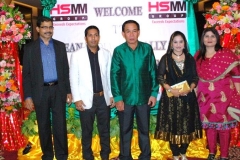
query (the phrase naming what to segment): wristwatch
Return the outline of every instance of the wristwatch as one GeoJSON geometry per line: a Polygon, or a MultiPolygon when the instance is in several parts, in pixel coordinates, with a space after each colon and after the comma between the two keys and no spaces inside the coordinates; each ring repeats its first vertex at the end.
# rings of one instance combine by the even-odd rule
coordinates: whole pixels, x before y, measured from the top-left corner
{"type": "Polygon", "coordinates": [[[170,89],[167,89],[167,92],[171,92],[172,88],[168,88],[170,89]]]}

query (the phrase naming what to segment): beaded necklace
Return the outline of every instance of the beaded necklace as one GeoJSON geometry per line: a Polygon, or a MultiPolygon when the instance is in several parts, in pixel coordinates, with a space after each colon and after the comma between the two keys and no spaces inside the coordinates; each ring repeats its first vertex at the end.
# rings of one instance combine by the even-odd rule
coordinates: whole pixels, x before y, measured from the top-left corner
{"type": "Polygon", "coordinates": [[[176,55],[178,59],[179,59],[182,54],[183,56],[183,52],[179,55],[175,54],[177,53],[171,52],[175,55],[176,55]]]}

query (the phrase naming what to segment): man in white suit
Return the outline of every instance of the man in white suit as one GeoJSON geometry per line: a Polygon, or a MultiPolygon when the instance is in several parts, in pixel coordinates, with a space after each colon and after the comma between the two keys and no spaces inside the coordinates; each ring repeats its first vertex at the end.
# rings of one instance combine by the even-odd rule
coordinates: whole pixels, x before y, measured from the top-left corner
{"type": "Polygon", "coordinates": [[[99,133],[100,139],[101,150],[100,154],[102,160],[108,160],[110,152],[110,107],[114,107],[114,104],[111,91],[110,80],[111,53],[107,50],[98,46],[100,38],[99,29],[95,26],[90,26],[85,29],[85,39],[87,46],[86,48],[83,48],[78,52],[72,54],[70,62],[70,83],[72,91],[73,101],[75,103],[76,109],[80,111],[80,119],[82,131],[82,147],[83,159],[88,160],[94,160],[93,152],[91,148],[92,140],[93,122],[94,124],[95,114],[97,118],[97,125],[99,133]]]}

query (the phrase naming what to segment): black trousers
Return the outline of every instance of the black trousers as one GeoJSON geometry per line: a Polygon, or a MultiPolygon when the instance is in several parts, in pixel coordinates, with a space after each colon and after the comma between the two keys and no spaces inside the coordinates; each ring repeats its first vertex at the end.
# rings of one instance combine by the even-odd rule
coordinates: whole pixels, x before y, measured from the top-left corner
{"type": "Polygon", "coordinates": [[[41,148],[43,153],[42,158],[42,160],[53,160],[54,154],[53,150],[52,135],[53,134],[54,147],[55,153],[57,160],[67,160],[68,156],[67,134],[66,123],[66,104],[67,103],[62,100],[61,95],[58,88],[60,86],[57,85],[53,86],[44,86],[43,91],[41,102],[39,106],[35,106],[35,108],[37,119],[39,134],[41,148]],[[50,111],[52,114],[52,123],[51,125],[50,115],[50,111]]]}
{"type": "Polygon", "coordinates": [[[176,144],[168,143],[170,144],[170,148],[172,152],[173,156],[179,156],[181,154],[186,154],[187,149],[189,145],[190,144],[185,143],[180,145],[176,144]]]}
{"type": "Polygon", "coordinates": [[[110,108],[106,103],[104,96],[100,96],[94,96],[93,99],[93,103],[92,108],[88,109],[85,109],[85,111],[80,111],[80,119],[82,131],[82,148],[83,158],[87,160],[94,160],[93,152],[91,147],[92,143],[92,138],[93,124],[95,119],[95,115],[96,115],[97,121],[97,126],[99,134],[100,140],[100,144],[101,148],[100,155],[102,159],[109,159],[109,155],[111,151],[110,148],[110,108]]]}
{"type": "Polygon", "coordinates": [[[138,158],[140,160],[150,160],[151,158],[151,151],[149,135],[149,130],[150,112],[150,108],[147,104],[138,106],[133,106],[124,104],[124,111],[118,111],[118,115],[120,127],[120,152],[119,156],[120,160],[131,160],[133,159],[131,153],[131,143],[133,130],[134,114],[136,115],[137,128],[139,136],[139,145],[141,152],[138,158]]]}

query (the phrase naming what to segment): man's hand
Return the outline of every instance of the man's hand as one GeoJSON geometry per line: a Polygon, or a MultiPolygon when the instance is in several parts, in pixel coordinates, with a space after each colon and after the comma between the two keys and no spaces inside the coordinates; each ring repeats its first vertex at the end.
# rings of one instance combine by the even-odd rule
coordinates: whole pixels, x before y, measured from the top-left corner
{"type": "Polygon", "coordinates": [[[124,102],[123,101],[119,101],[115,103],[116,109],[119,111],[123,111],[124,109],[124,102]]]}
{"type": "Polygon", "coordinates": [[[112,108],[116,105],[115,104],[113,97],[111,97],[110,100],[110,108],[112,108]]]}
{"type": "Polygon", "coordinates": [[[67,94],[67,98],[66,101],[69,106],[72,102],[72,95],[71,94],[67,94]]]}
{"type": "Polygon", "coordinates": [[[76,102],[75,103],[76,109],[80,111],[84,111],[85,110],[84,107],[85,105],[83,101],[81,100],[76,102]]]}
{"type": "Polygon", "coordinates": [[[149,98],[148,104],[150,107],[154,107],[156,103],[156,98],[152,96],[149,98]]]}
{"type": "Polygon", "coordinates": [[[34,105],[32,99],[33,98],[29,98],[25,99],[24,105],[25,107],[26,108],[31,111],[35,110],[34,105]]]}

